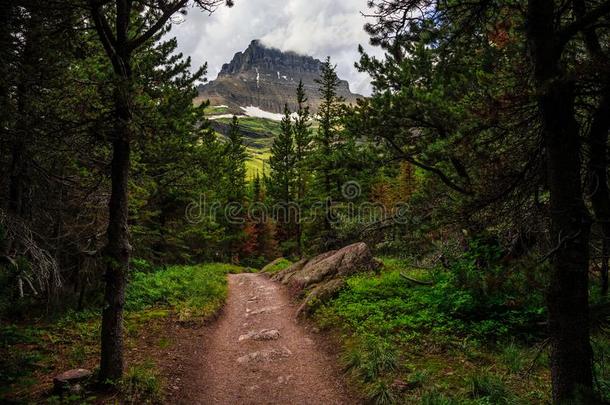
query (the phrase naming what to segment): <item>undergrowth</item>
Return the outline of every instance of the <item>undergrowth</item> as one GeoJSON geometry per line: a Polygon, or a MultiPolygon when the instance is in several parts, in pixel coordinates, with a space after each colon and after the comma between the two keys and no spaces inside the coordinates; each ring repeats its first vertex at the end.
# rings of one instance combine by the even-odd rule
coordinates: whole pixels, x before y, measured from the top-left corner
{"type": "Polygon", "coordinates": [[[176,309],[180,314],[181,318],[187,317],[200,316],[206,317],[216,312],[225,301],[227,293],[226,274],[232,272],[241,271],[240,267],[227,264],[209,264],[196,266],[175,266],[151,273],[135,273],[130,281],[127,293],[126,308],[129,312],[147,309],[154,307],[168,307],[176,309]]]}
{"type": "Polygon", "coordinates": [[[272,264],[269,265],[264,267],[264,271],[265,273],[274,274],[279,272],[287,268],[293,264],[291,261],[285,258],[280,258],[272,264]]]}
{"type": "Polygon", "coordinates": [[[162,382],[155,365],[150,359],[140,364],[136,364],[130,367],[125,374],[119,385],[120,390],[123,395],[125,403],[134,405],[139,404],[153,404],[162,403],[162,382]]]}
{"type": "Polygon", "coordinates": [[[521,286],[520,282],[507,277],[502,281],[478,278],[474,261],[467,256],[455,271],[410,269],[402,260],[383,258],[384,270],[379,274],[359,274],[348,279],[346,288],[334,299],[316,311],[314,317],[321,327],[334,332],[343,344],[343,365],[348,376],[371,402],[377,404],[408,403],[437,404],[519,404],[546,403],[549,399],[550,385],[545,356],[539,355],[534,347],[542,341],[539,322],[544,319],[543,302],[535,296],[514,298],[521,286]],[[421,285],[404,278],[401,273],[412,279],[432,283],[432,285],[421,285]]]}
{"type": "MultiPolygon", "coordinates": [[[[45,394],[45,386],[51,379],[52,375],[70,368],[94,368],[99,358],[100,308],[90,308],[83,311],[69,311],[53,322],[39,322],[34,325],[25,326],[20,324],[3,323],[0,327],[0,403],[39,401],[45,394]]],[[[141,354],[152,347],[139,347],[142,334],[161,334],[164,322],[172,315],[179,321],[194,322],[211,316],[217,312],[224,303],[227,293],[226,274],[249,271],[235,265],[214,263],[194,266],[173,266],[163,269],[152,269],[145,266],[134,266],[127,291],[124,320],[125,348],[137,348],[141,354]]],[[[124,380],[119,383],[120,392],[129,403],[159,403],[162,392],[162,385],[153,362],[136,363],[129,367],[124,380]]],[[[156,347],[166,348],[172,343],[160,336],[156,347]]],[[[86,403],[81,398],[74,403],[86,403]]]]}

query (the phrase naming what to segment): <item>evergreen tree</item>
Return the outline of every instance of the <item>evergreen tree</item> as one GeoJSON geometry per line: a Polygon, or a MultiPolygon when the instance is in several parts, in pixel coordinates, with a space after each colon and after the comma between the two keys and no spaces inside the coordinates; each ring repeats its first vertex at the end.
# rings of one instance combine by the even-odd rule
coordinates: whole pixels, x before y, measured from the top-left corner
{"type": "Polygon", "coordinates": [[[243,203],[245,197],[246,183],[246,163],[247,157],[246,148],[243,144],[243,136],[241,132],[238,118],[234,115],[232,118],[227,136],[227,142],[224,154],[225,158],[225,189],[227,202],[234,202],[243,203]]]}
{"type": "Polygon", "coordinates": [[[297,105],[296,117],[294,119],[294,140],[295,152],[294,156],[295,178],[295,200],[297,204],[299,217],[296,220],[296,224],[295,233],[297,249],[297,256],[302,257],[302,216],[305,205],[305,198],[309,177],[308,158],[310,150],[311,134],[310,112],[307,104],[307,97],[304,90],[304,86],[301,79],[296,91],[297,105]]]}
{"type": "Polygon", "coordinates": [[[208,200],[215,197],[222,188],[218,181],[222,173],[222,146],[202,116],[205,105],[194,106],[192,100],[196,95],[194,82],[200,79],[205,71],[205,65],[192,74],[189,70],[190,60],[175,52],[178,43],[174,38],[155,44],[138,56],[139,73],[143,86],[138,109],[138,119],[144,122],[142,136],[137,139],[134,150],[132,202],[130,208],[133,242],[138,258],[148,260],[153,263],[182,262],[200,255],[204,249],[200,245],[203,239],[193,236],[208,232],[209,223],[192,224],[185,220],[185,206],[205,195],[208,200]],[[156,83],[165,83],[161,87],[156,83]]]}
{"type": "MultiPolygon", "coordinates": [[[[129,204],[128,191],[130,172],[132,143],[134,139],[134,119],[132,106],[137,99],[137,70],[134,75],[134,57],[148,44],[170,20],[173,15],[187,5],[188,0],[176,0],[169,2],[161,2],[154,5],[144,1],[117,2],[113,3],[92,1],[88,3],[88,12],[113,71],[112,89],[113,93],[113,131],[109,142],[112,150],[111,169],[111,190],[108,207],[107,245],[103,252],[106,258],[106,283],[101,332],[101,357],[99,377],[102,382],[119,379],[123,373],[123,311],[131,248],[129,240],[128,209],[129,204]],[[139,27],[136,31],[129,27],[139,27]]],[[[222,1],[214,0],[196,0],[195,3],[204,10],[211,11],[222,1]]],[[[227,0],[228,6],[233,3],[227,0]]]]}
{"type": "Polygon", "coordinates": [[[276,237],[279,242],[285,242],[291,240],[294,226],[294,215],[291,214],[292,209],[291,205],[294,201],[295,165],[295,153],[291,113],[286,103],[284,110],[284,116],[280,125],[280,132],[273,142],[271,149],[271,156],[269,160],[270,169],[269,188],[271,201],[276,209],[275,218],[277,222],[276,237]]]}
{"type": "Polygon", "coordinates": [[[320,235],[321,249],[327,249],[335,247],[336,241],[336,236],[332,226],[333,218],[332,206],[334,201],[338,198],[341,185],[337,175],[339,145],[341,141],[339,138],[342,113],[341,104],[345,99],[337,95],[337,88],[340,82],[336,72],[336,65],[332,65],[329,56],[322,65],[320,78],[315,81],[319,84],[319,92],[321,100],[317,119],[319,123],[317,134],[313,139],[314,143],[314,149],[311,160],[315,173],[316,198],[324,204],[323,230],[320,235]]]}
{"type": "Polygon", "coordinates": [[[371,73],[375,89],[372,99],[364,103],[366,132],[386,141],[396,155],[438,179],[452,195],[451,204],[468,213],[464,224],[475,229],[472,221],[490,214],[478,229],[492,229],[489,218],[499,222],[515,219],[521,227],[543,222],[543,232],[532,227],[528,232],[549,234],[548,242],[541,243],[544,257],[549,260],[547,304],[553,403],[598,403],[587,397],[594,387],[593,362],[590,334],[589,286],[592,210],[602,229],[608,222],[610,201],[607,180],[608,114],[610,110],[608,74],[597,75],[600,66],[608,66],[607,36],[610,4],[584,0],[571,2],[529,1],[510,9],[499,3],[473,3],[458,0],[454,3],[386,0],[369,2],[377,19],[366,26],[373,44],[382,46],[386,53],[383,61],[363,55],[361,66],[371,73]],[[588,193],[583,181],[587,172],[596,179],[588,193]]]}
{"type": "Polygon", "coordinates": [[[263,171],[263,179],[257,172],[252,182],[251,191],[251,196],[249,210],[250,214],[245,225],[245,238],[241,248],[248,265],[260,267],[277,256],[277,244],[274,237],[275,229],[272,222],[265,204],[267,198],[266,194],[265,185],[269,184],[268,179],[263,171]]]}
{"type": "Polygon", "coordinates": [[[243,143],[243,137],[240,128],[238,118],[234,115],[230,124],[224,154],[224,180],[223,201],[226,205],[223,208],[221,224],[222,222],[225,232],[223,239],[225,240],[226,246],[224,250],[229,254],[232,262],[239,262],[238,253],[240,249],[240,245],[244,237],[243,233],[245,216],[244,207],[246,192],[246,162],[247,158],[246,149],[243,143]]]}

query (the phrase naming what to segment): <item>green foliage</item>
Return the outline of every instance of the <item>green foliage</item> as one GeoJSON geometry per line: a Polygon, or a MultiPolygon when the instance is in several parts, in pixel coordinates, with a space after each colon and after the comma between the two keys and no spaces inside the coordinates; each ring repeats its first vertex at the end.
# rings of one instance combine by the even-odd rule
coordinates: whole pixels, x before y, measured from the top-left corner
{"type": "Polygon", "coordinates": [[[396,350],[389,342],[371,336],[365,338],[362,342],[350,348],[344,355],[343,360],[346,370],[356,375],[366,382],[371,382],[375,381],[381,376],[393,371],[397,368],[398,358],[396,350]]]}
{"type": "Polygon", "coordinates": [[[145,259],[137,258],[131,258],[130,261],[130,269],[132,273],[145,273],[152,272],[154,269],[154,265],[145,259]]]}
{"type": "Polygon", "coordinates": [[[390,386],[383,380],[379,380],[374,383],[368,388],[367,393],[368,399],[373,403],[377,405],[391,405],[397,403],[397,399],[390,386]]]}
{"type": "Polygon", "coordinates": [[[27,344],[34,345],[40,341],[40,331],[34,328],[25,328],[10,324],[0,325],[0,400],[8,391],[10,384],[22,381],[30,376],[43,357],[42,351],[38,350],[23,350],[17,345],[27,344]]]}
{"type": "Polygon", "coordinates": [[[153,404],[162,403],[162,384],[160,378],[152,361],[148,361],[141,364],[134,365],[130,367],[120,383],[120,389],[125,399],[127,404],[153,404]]]}
{"type": "Polygon", "coordinates": [[[275,262],[272,266],[268,266],[265,270],[265,272],[272,274],[274,274],[289,267],[289,266],[293,264],[291,261],[285,258],[280,258],[279,260],[275,262]]]}
{"type": "MultiPolygon", "coordinates": [[[[329,306],[320,310],[319,315],[324,323],[332,324],[339,319],[344,323],[362,333],[371,332],[397,340],[411,340],[423,332],[432,331],[436,333],[454,332],[473,334],[482,338],[505,337],[524,330],[529,331],[533,322],[540,319],[540,310],[497,307],[497,312],[481,311],[475,293],[459,287],[455,277],[452,273],[440,271],[434,275],[434,287],[413,285],[400,276],[404,270],[384,271],[378,278],[367,275],[356,276],[348,279],[348,288],[329,306]]],[[[419,278],[420,274],[416,272],[414,278],[419,278]]]]}
{"type": "Polygon", "coordinates": [[[596,336],[592,341],[592,345],[594,352],[594,369],[596,386],[595,387],[597,392],[601,397],[602,401],[610,402],[610,343],[607,336],[602,334],[601,336],[596,336]]]}
{"type": "Polygon", "coordinates": [[[473,398],[480,399],[486,399],[492,404],[504,405],[513,404],[515,401],[514,396],[509,391],[503,381],[497,375],[482,371],[471,376],[469,380],[470,388],[470,393],[473,398]]]}
{"type": "Polygon", "coordinates": [[[227,264],[208,264],[195,266],[174,266],[151,273],[138,273],[134,274],[128,288],[126,306],[127,311],[136,311],[156,307],[170,307],[177,308],[184,317],[196,316],[209,316],[216,312],[223,303],[227,295],[226,274],[232,271],[238,271],[239,267],[227,264]]]}
{"type": "MultiPolygon", "coordinates": [[[[345,337],[345,348],[342,358],[345,368],[363,387],[365,393],[373,391],[401,374],[412,391],[406,396],[412,401],[416,398],[424,403],[439,404],[467,403],[478,404],[513,403],[516,395],[511,391],[522,385],[521,372],[533,360],[535,354],[519,345],[513,336],[523,336],[525,345],[541,333],[534,321],[539,319],[539,313],[526,305],[505,307],[501,305],[483,307],[475,293],[478,289],[468,290],[452,269],[422,270],[409,269],[405,261],[400,259],[382,258],[386,268],[379,275],[369,274],[356,275],[347,279],[347,287],[335,298],[315,312],[314,317],[322,327],[338,329],[345,337]],[[511,382],[510,388],[492,373],[476,379],[471,368],[463,366],[473,363],[480,367],[484,364],[493,364],[507,371],[516,382],[511,382]],[[444,392],[429,391],[427,386],[441,382],[446,389],[462,387],[455,399],[444,392]],[[433,285],[419,285],[406,280],[401,273],[417,280],[432,281],[433,285]],[[452,369],[451,376],[445,382],[441,370],[452,369]],[[426,353],[427,351],[444,353],[438,358],[426,353]],[[464,397],[468,392],[471,398],[464,397]]],[[[537,391],[527,398],[540,398],[537,391]]],[[[530,394],[519,392],[519,399],[530,394]]],[[[458,266],[461,270],[467,265],[461,262],[458,266]]],[[[538,369],[532,368],[529,373],[537,373],[538,369]]],[[[468,254],[464,261],[471,264],[468,254]]],[[[383,398],[385,390],[379,390],[383,398]]]]}
{"type": "Polygon", "coordinates": [[[420,404],[423,405],[459,405],[459,402],[436,391],[430,391],[423,394],[420,404]]]}
{"type": "MultiPolygon", "coordinates": [[[[0,324],[0,401],[7,395],[15,394],[14,390],[38,383],[37,376],[38,372],[55,369],[57,363],[61,366],[79,367],[96,360],[99,355],[99,345],[100,324],[99,309],[90,309],[85,311],[69,311],[53,322],[37,324],[34,328],[11,324],[0,324]]],[[[146,265],[142,273],[132,268],[132,281],[127,291],[124,324],[128,345],[139,339],[142,331],[155,325],[157,321],[168,318],[172,313],[176,313],[180,321],[193,321],[195,317],[207,317],[213,315],[223,304],[227,294],[226,274],[253,270],[227,264],[211,264],[194,266],[171,266],[165,269],[150,270],[146,265]]],[[[148,362],[130,368],[120,386],[129,403],[159,403],[162,383],[152,363],[148,362]]],[[[172,344],[167,338],[159,337],[158,348],[165,348],[172,344]]],[[[80,403],[86,400],[79,397],[72,402],[57,402],[62,403],[80,403]]]]}
{"type": "Polygon", "coordinates": [[[469,247],[451,266],[449,275],[439,276],[445,278],[444,285],[448,288],[452,287],[461,294],[454,294],[454,300],[450,309],[454,315],[466,320],[478,323],[476,327],[481,334],[490,337],[519,333],[521,338],[527,338],[533,331],[536,335],[536,324],[544,320],[545,310],[542,294],[531,293],[532,283],[545,284],[539,277],[535,279],[535,274],[528,274],[528,269],[520,266],[520,262],[513,262],[509,265],[502,261],[503,257],[502,251],[496,243],[483,239],[472,239],[469,243],[469,247]]]}
{"type": "Polygon", "coordinates": [[[48,405],[88,405],[96,403],[96,396],[89,396],[85,397],[79,394],[67,394],[69,395],[58,396],[54,395],[47,398],[45,404],[48,405]]]}
{"type": "Polygon", "coordinates": [[[515,342],[512,341],[503,347],[502,351],[501,356],[503,362],[510,372],[515,373],[522,371],[524,365],[525,359],[523,351],[521,349],[515,342]]]}

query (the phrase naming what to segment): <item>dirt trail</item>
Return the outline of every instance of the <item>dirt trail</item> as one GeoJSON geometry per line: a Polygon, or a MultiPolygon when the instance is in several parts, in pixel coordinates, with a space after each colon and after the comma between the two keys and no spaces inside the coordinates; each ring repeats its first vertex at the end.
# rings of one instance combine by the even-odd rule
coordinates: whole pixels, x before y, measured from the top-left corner
{"type": "Polygon", "coordinates": [[[207,345],[199,362],[203,369],[188,382],[187,398],[179,398],[180,403],[201,404],[355,404],[343,386],[337,370],[336,360],[320,349],[316,340],[319,336],[311,334],[294,319],[294,309],[284,288],[260,274],[229,275],[229,296],[222,315],[205,335],[203,343],[207,345]]]}

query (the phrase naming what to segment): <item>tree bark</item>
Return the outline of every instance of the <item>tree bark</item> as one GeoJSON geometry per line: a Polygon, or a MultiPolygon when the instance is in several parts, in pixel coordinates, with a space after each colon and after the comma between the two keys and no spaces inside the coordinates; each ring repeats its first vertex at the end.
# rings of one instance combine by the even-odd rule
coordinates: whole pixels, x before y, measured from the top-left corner
{"type": "Polygon", "coordinates": [[[131,247],[129,243],[128,224],[128,186],[130,162],[130,126],[131,115],[129,102],[131,94],[131,74],[129,62],[129,54],[121,56],[121,62],[113,65],[122,67],[116,73],[119,78],[116,84],[114,96],[115,110],[115,131],[112,143],[113,156],[111,166],[111,179],[112,187],[109,205],[109,221],[107,231],[107,245],[105,249],[105,257],[106,263],[104,305],[102,318],[100,371],[99,377],[102,383],[111,380],[117,380],[122,376],[124,367],[123,352],[123,311],[131,247]]]}
{"type": "MultiPolygon", "coordinates": [[[[145,31],[138,36],[130,38],[130,24],[135,5],[132,1],[116,0],[114,12],[110,12],[109,2],[101,2],[90,0],[89,4],[91,17],[101,43],[113,67],[116,79],[114,96],[115,112],[115,131],[112,141],[113,156],[111,166],[112,189],[109,204],[109,220],[107,232],[107,245],[105,249],[106,271],[105,305],[102,318],[100,381],[115,380],[122,376],[123,366],[123,343],[122,332],[123,310],[127,277],[131,247],[129,243],[128,224],[128,188],[130,161],[130,148],[131,136],[130,132],[131,114],[130,107],[133,96],[132,77],[130,64],[132,53],[154,37],[170,19],[172,15],[186,5],[187,0],[175,0],[171,2],[160,2],[156,6],[151,4],[150,8],[160,11],[145,31]],[[107,16],[114,16],[114,24],[109,24],[107,16]]],[[[218,1],[214,0],[196,2],[200,7],[211,12],[218,1]]]]}
{"type": "Polygon", "coordinates": [[[551,227],[551,241],[557,248],[551,259],[551,278],[547,296],[550,335],[552,348],[551,359],[551,371],[553,386],[553,400],[558,403],[574,398],[579,389],[590,390],[592,386],[592,352],[589,337],[588,279],[590,219],[583,202],[580,176],[579,139],[573,108],[573,83],[558,84],[542,97],[541,103],[545,124],[545,137],[550,195],[551,227]]]}
{"type": "Polygon", "coordinates": [[[610,243],[610,191],[608,187],[608,177],[607,173],[608,167],[607,149],[608,132],[610,125],[610,88],[606,88],[595,112],[592,120],[589,137],[590,148],[589,153],[589,182],[591,203],[595,216],[597,222],[601,224],[602,235],[601,284],[601,293],[606,296],[608,292],[608,259],[610,243]]]}
{"type": "Polygon", "coordinates": [[[604,233],[602,244],[602,253],[601,276],[601,293],[604,297],[608,295],[609,281],[609,267],[610,245],[610,238],[604,233]]]}
{"type": "Polygon", "coordinates": [[[552,396],[555,403],[567,402],[575,398],[582,391],[592,391],[592,351],[589,338],[588,284],[590,217],[584,204],[582,191],[579,128],[575,116],[574,102],[575,98],[573,81],[563,72],[560,62],[563,46],[557,39],[555,28],[555,12],[553,0],[528,0],[527,33],[528,44],[533,66],[538,105],[542,120],[542,134],[546,151],[548,183],[550,194],[551,240],[555,247],[551,259],[551,276],[547,294],[551,356],[552,396]]]}

